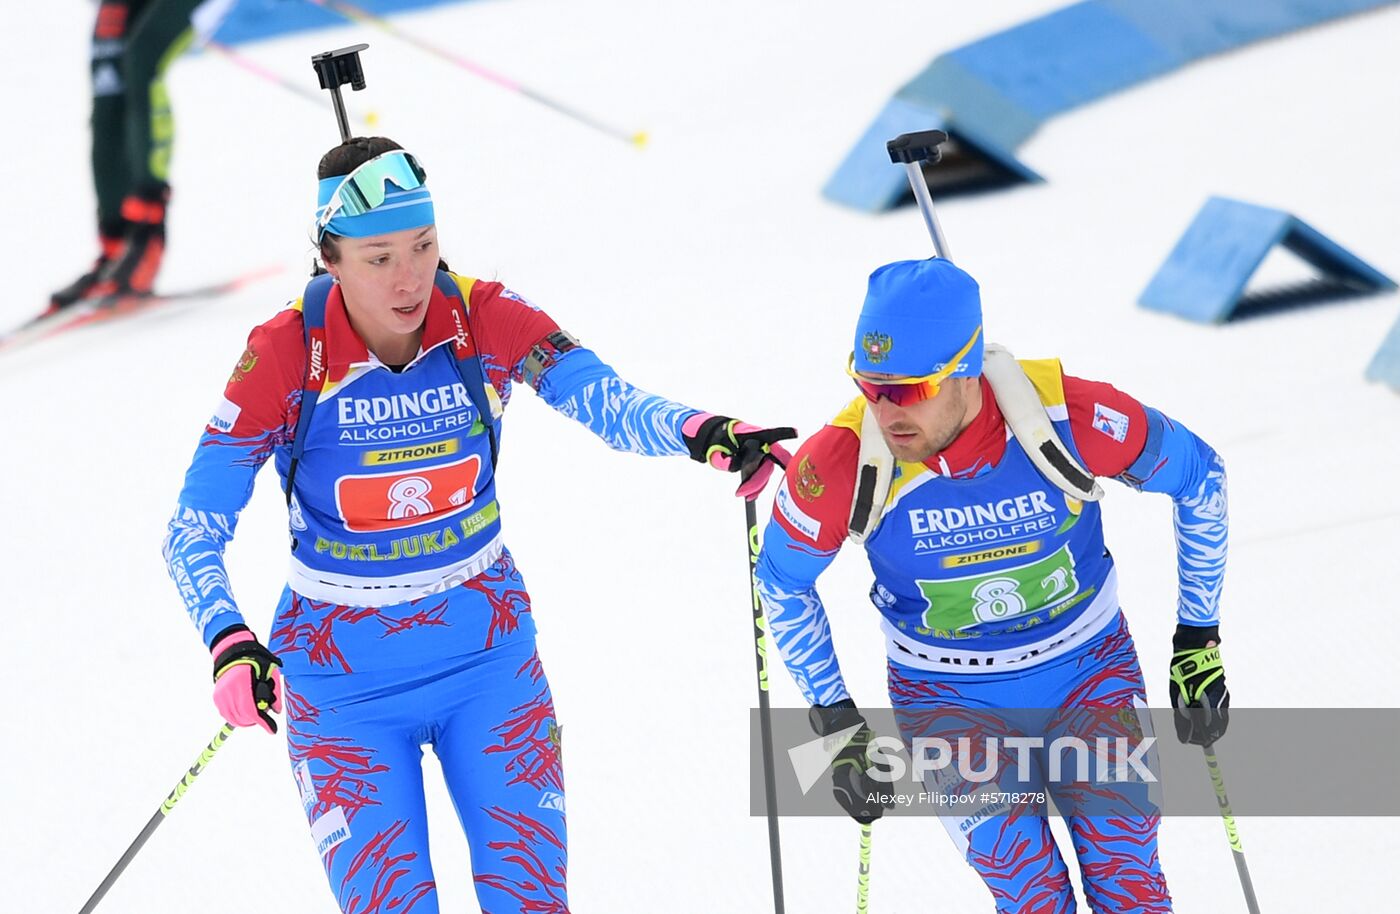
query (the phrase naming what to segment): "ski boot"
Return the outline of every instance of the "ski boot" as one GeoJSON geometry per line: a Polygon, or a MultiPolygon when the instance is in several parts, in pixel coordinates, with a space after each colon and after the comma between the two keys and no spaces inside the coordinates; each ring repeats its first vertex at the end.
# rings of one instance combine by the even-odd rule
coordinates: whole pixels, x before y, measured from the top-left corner
{"type": "Polygon", "coordinates": [[[86,298],[92,297],[92,290],[97,286],[102,274],[110,264],[119,259],[125,247],[124,237],[126,224],[119,222],[116,226],[104,225],[99,230],[100,254],[89,270],[74,281],[51,295],[49,313],[55,312],[86,298]]]}
{"type": "Polygon", "coordinates": [[[165,215],[169,192],[169,185],[162,185],[147,192],[128,196],[123,202],[122,215],[127,225],[123,250],[103,267],[88,297],[148,296],[152,293],[155,278],[161,264],[165,245],[165,215]]]}

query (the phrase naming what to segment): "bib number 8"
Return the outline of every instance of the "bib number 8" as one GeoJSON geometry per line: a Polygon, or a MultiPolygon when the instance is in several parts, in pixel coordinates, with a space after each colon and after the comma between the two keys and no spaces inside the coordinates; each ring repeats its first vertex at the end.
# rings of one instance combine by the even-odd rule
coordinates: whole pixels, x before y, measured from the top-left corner
{"type": "Polygon", "coordinates": [[[420,476],[412,476],[398,480],[390,486],[387,493],[390,503],[388,518],[393,519],[401,519],[429,514],[434,510],[426,496],[432,491],[432,485],[428,480],[420,476]]]}
{"type": "Polygon", "coordinates": [[[973,612],[979,622],[990,622],[1018,615],[1025,612],[1027,608],[1026,600],[1018,591],[1018,582],[1011,578],[995,578],[983,582],[973,589],[972,594],[975,601],[973,612]]]}

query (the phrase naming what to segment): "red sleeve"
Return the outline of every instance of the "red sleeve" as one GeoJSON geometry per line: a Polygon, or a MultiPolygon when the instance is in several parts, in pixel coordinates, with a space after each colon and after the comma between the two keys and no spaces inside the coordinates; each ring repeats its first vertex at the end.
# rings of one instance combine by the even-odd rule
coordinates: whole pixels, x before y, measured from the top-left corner
{"type": "Polygon", "coordinates": [[[492,383],[499,390],[503,389],[506,379],[521,380],[521,364],[534,345],[559,328],[552,318],[527,300],[497,282],[478,282],[473,285],[470,295],[472,322],[483,364],[492,383]]]}
{"type": "Polygon", "coordinates": [[[1097,476],[1116,477],[1132,465],[1142,452],[1146,442],[1147,422],[1144,408],[1140,402],[1107,383],[1085,380],[1065,375],[1063,379],[1069,421],[1074,442],[1088,470],[1097,476]]]}
{"type": "Polygon", "coordinates": [[[288,308],[250,332],[245,350],[239,359],[226,385],[223,400],[207,428],[210,433],[229,435],[236,438],[256,438],[286,430],[289,434],[296,418],[291,406],[292,395],[301,389],[305,370],[306,356],[300,311],[288,308]]]}
{"type": "Polygon", "coordinates": [[[773,518],[797,543],[813,547],[818,552],[835,553],[846,539],[855,483],[856,464],[859,458],[859,439],[855,432],[846,428],[827,425],[803,444],[788,464],[773,507],[773,518]]]}

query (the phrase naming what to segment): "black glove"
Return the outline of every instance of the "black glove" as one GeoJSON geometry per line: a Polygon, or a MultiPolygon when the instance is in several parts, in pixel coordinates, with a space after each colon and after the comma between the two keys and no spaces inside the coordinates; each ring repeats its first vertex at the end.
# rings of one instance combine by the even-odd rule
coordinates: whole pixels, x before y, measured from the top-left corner
{"type": "Polygon", "coordinates": [[[1173,639],[1174,650],[1170,672],[1170,699],[1174,709],[1174,720],[1180,742],[1204,746],[1211,745],[1223,736],[1228,726],[1229,695],[1219,649],[1218,626],[1200,627],[1179,624],[1173,639]]]}
{"type": "Polygon", "coordinates": [[[868,751],[875,734],[870,730],[851,699],[846,699],[829,706],[813,706],[809,713],[809,720],[814,730],[821,736],[830,736],[856,725],[860,727],[831,763],[833,793],[839,805],[854,819],[864,826],[882,817],[884,809],[894,806],[890,782],[872,779],[870,769],[884,770],[869,758],[868,751]]]}
{"type": "Polygon", "coordinates": [[[729,417],[700,413],[688,418],[682,427],[682,437],[692,459],[729,472],[739,472],[741,483],[736,494],[753,499],[762,489],[774,467],[785,467],[791,455],[776,442],[796,438],[796,430],[790,427],[761,428],[729,417]]]}

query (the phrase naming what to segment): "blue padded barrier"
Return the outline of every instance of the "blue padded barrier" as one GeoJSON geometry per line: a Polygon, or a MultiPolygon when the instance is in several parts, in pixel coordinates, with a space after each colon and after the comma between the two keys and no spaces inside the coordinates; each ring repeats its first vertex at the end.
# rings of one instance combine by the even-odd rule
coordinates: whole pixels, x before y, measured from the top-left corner
{"type": "Polygon", "coordinates": [[[1365,377],[1369,380],[1385,383],[1400,393],[1400,320],[1397,320],[1369,364],[1365,372],[1365,377]]]}
{"type": "MultiPolygon", "coordinates": [[[[239,0],[213,35],[213,39],[229,46],[296,32],[345,25],[351,21],[331,9],[319,6],[307,0],[239,0]]],[[[382,15],[446,4],[454,0],[354,0],[354,5],[376,15],[382,15]]]]}
{"type": "Polygon", "coordinates": [[[904,172],[890,165],[883,143],[901,132],[940,128],[954,141],[970,147],[1000,169],[1028,181],[1040,180],[1034,170],[1017,160],[1015,150],[1049,118],[1172,71],[1198,59],[1355,13],[1400,2],[1396,0],[1085,0],[943,54],[898,91],[850,151],[822,190],[830,200],[871,212],[890,208],[906,196],[904,172]]]}
{"type": "Polygon", "coordinates": [[[1249,280],[1274,246],[1279,244],[1313,266],[1324,276],[1354,293],[1395,289],[1395,282],[1329,238],[1287,212],[1220,197],[1209,198],[1143,292],[1138,302],[1144,307],[1173,314],[1199,322],[1221,322],[1229,319],[1243,298],[1249,280]]]}

